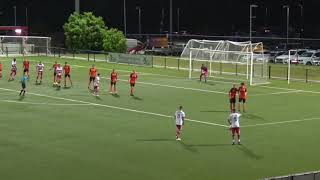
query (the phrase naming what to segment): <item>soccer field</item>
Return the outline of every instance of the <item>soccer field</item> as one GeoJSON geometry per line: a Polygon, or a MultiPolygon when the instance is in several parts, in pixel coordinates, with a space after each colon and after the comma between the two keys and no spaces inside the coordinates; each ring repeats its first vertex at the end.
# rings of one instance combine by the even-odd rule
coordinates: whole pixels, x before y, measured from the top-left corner
{"type": "Polygon", "coordinates": [[[212,77],[208,83],[200,83],[197,79],[187,80],[188,72],[169,69],[162,69],[110,64],[103,62],[94,62],[102,78],[101,97],[93,97],[87,88],[88,78],[88,70],[93,62],[46,57],[30,57],[31,65],[31,76],[25,97],[19,97],[20,86],[19,82],[22,72],[22,58],[18,58],[18,80],[8,82],[10,58],[0,58],[3,65],[3,77],[0,81],[0,133],[0,178],[8,180],[35,179],[58,180],[119,179],[144,180],[186,180],[239,179],[248,180],[318,170],[320,162],[318,156],[320,148],[319,140],[320,114],[319,108],[320,84],[294,83],[288,86],[285,81],[272,80],[269,85],[248,87],[248,110],[241,118],[241,145],[233,145],[227,123],[229,112],[228,92],[233,83],[241,82],[212,77]],[[74,86],[70,88],[52,88],[52,71],[48,70],[56,60],[61,63],[68,61],[72,68],[71,73],[74,86]],[[173,115],[179,105],[183,105],[187,118],[183,132],[182,142],[175,141],[175,123],[173,115]],[[120,80],[117,84],[119,95],[108,94],[110,72],[114,68],[118,71],[120,80]],[[44,80],[41,85],[35,85],[35,65],[40,59],[45,65],[44,80]],[[134,67],[139,76],[134,97],[129,96],[129,75],[134,67]]]}

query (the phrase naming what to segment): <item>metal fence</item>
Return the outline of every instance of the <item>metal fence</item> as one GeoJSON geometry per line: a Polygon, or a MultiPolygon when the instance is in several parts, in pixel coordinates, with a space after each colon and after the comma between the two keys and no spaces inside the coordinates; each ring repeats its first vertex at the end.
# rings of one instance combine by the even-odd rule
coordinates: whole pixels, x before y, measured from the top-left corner
{"type": "MultiPolygon", "coordinates": [[[[110,62],[111,54],[107,52],[101,51],[77,50],[72,50],[64,48],[55,47],[51,47],[48,53],[41,53],[41,51],[35,51],[28,55],[37,56],[49,56],[59,58],[77,59],[89,61],[97,61],[110,62]]],[[[150,60],[152,62],[144,65],[155,68],[174,69],[180,71],[184,71],[189,70],[189,60],[178,57],[168,56],[142,55],[133,54],[131,57],[135,59],[140,56],[150,60]]],[[[291,67],[291,81],[299,81],[308,83],[313,82],[320,82],[320,66],[293,65],[291,67]]],[[[240,64],[222,63],[216,62],[212,64],[213,75],[216,76],[230,75],[234,76],[238,78],[245,78],[247,68],[245,64],[240,64]]],[[[268,75],[269,79],[277,79],[288,80],[288,65],[284,64],[278,64],[268,63],[268,75]]],[[[209,62],[192,61],[192,71],[197,72],[200,68],[204,62],[209,67],[209,62]]],[[[7,52],[6,56],[11,56],[7,52]]],[[[34,49],[40,49],[39,47],[34,49]]],[[[125,56],[128,57],[128,54],[125,56]]]]}

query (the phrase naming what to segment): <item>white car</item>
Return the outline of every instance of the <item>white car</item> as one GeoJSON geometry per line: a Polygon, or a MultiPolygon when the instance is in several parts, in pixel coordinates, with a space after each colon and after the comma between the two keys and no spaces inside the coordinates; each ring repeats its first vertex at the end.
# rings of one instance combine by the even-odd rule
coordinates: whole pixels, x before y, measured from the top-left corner
{"type": "MultiPolygon", "coordinates": [[[[293,64],[297,64],[298,62],[299,56],[306,52],[308,50],[304,49],[299,49],[301,50],[294,50],[290,51],[290,60],[291,58],[290,62],[293,64]]],[[[284,54],[279,56],[275,58],[275,63],[284,63],[282,64],[288,63],[289,55],[289,51],[285,53],[284,54]]]]}
{"type": "Polygon", "coordinates": [[[318,51],[308,51],[299,56],[298,62],[299,64],[310,65],[319,65],[320,63],[320,52],[318,51]]]}

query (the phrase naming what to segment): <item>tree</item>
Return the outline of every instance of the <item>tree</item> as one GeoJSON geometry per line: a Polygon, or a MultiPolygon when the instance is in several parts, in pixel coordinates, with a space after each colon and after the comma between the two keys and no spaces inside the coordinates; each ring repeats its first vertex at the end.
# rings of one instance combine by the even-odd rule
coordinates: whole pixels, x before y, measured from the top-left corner
{"type": "Polygon", "coordinates": [[[102,18],[103,17],[97,17],[93,15],[94,14],[90,12],[86,12],[82,14],[76,13],[71,14],[69,18],[67,23],[65,23],[63,27],[66,39],[66,43],[67,47],[76,50],[82,49],[91,50],[102,50],[103,48],[103,41],[106,30],[105,24],[102,18]]]}
{"type": "Polygon", "coordinates": [[[125,53],[127,50],[127,42],[126,38],[123,33],[124,32],[117,30],[119,29],[112,28],[107,30],[106,30],[103,42],[103,46],[105,51],[110,52],[125,53]]]}

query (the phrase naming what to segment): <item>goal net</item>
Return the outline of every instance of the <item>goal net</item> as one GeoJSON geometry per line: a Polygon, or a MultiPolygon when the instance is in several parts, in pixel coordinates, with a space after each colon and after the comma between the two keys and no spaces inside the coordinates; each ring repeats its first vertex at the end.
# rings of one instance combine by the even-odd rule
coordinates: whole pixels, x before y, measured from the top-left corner
{"type": "Polygon", "coordinates": [[[268,83],[268,71],[267,60],[263,54],[263,43],[240,42],[236,42],[224,40],[217,41],[201,40],[197,40],[193,39],[188,42],[183,51],[181,55],[181,58],[189,61],[189,78],[192,78],[194,72],[200,71],[201,64],[207,65],[209,72],[209,76],[218,76],[222,78],[227,78],[243,80],[248,80],[251,85],[264,84],[268,83]]]}
{"type": "Polygon", "coordinates": [[[0,36],[0,56],[9,56],[28,55],[32,55],[37,54],[42,55],[46,55],[50,54],[51,38],[49,37],[26,36],[0,36]]]}

